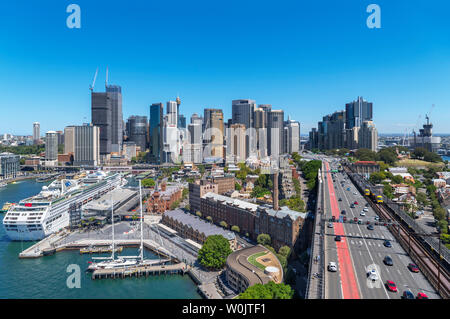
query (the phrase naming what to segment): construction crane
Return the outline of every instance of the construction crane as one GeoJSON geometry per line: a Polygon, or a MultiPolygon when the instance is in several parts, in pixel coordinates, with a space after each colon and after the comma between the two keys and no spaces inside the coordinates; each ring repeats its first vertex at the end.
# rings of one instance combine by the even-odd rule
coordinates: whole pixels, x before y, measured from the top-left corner
{"type": "Polygon", "coordinates": [[[429,111],[426,115],[427,122],[427,126],[429,123],[429,119],[432,112],[435,106],[435,104],[432,104],[432,105],[429,111]]]}
{"type": "Polygon", "coordinates": [[[94,77],[92,85],[90,85],[90,89],[92,93],[95,85],[95,84],[98,72],[98,67],[97,67],[94,77]]]}
{"type": "Polygon", "coordinates": [[[107,65],[106,72],[105,87],[109,86],[108,85],[108,67],[107,65]]]}

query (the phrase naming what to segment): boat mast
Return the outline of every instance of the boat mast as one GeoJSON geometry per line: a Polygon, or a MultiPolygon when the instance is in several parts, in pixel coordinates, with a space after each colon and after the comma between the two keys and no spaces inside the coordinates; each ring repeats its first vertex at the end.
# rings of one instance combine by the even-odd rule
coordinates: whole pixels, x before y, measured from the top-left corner
{"type": "Polygon", "coordinates": [[[116,259],[115,258],[115,252],[114,235],[114,214],[113,203],[113,199],[112,190],[111,192],[111,209],[112,227],[112,260],[116,259]]]}
{"type": "Polygon", "coordinates": [[[141,184],[141,180],[139,180],[139,184],[140,202],[140,209],[141,227],[141,238],[140,255],[141,261],[143,261],[143,221],[142,204],[142,195],[141,184]]]}

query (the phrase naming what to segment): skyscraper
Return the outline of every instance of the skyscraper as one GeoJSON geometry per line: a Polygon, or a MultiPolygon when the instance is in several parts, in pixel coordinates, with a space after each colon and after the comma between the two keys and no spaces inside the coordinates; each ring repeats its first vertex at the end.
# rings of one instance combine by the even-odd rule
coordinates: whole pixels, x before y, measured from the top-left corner
{"type": "Polygon", "coordinates": [[[209,156],[219,158],[223,158],[223,148],[224,130],[223,113],[221,109],[205,109],[204,112],[205,132],[204,135],[204,143],[207,150],[205,153],[209,156]]]}
{"type": "Polygon", "coordinates": [[[284,134],[283,135],[284,119],[284,110],[271,110],[268,114],[268,147],[269,155],[274,157],[278,157],[278,155],[285,153],[283,140],[284,134]]]}
{"type": "Polygon", "coordinates": [[[375,152],[377,151],[378,143],[378,133],[373,121],[364,121],[359,131],[359,148],[366,148],[371,150],[375,152]]]}
{"type": "Polygon", "coordinates": [[[38,122],[34,122],[33,125],[33,140],[34,144],[37,144],[40,138],[40,123],[38,122]]]}
{"type": "Polygon", "coordinates": [[[91,99],[92,124],[100,128],[100,154],[103,155],[109,154],[112,152],[120,152],[123,140],[123,129],[122,100],[121,87],[116,85],[106,85],[106,92],[91,92],[91,99]]]}
{"type": "Polygon", "coordinates": [[[58,142],[57,133],[54,131],[48,131],[46,134],[45,154],[45,158],[46,166],[52,166],[56,165],[58,152],[58,142]]]}
{"type": "Polygon", "coordinates": [[[157,163],[161,163],[162,157],[162,141],[163,135],[162,137],[163,115],[163,103],[155,103],[150,106],[150,141],[151,161],[157,163]]]}
{"type": "Polygon", "coordinates": [[[233,124],[244,124],[246,128],[254,127],[253,124],[254,115],[254,111],[256,107],[256,104],[254,100],[246,99],[239,100],[232,100],[232,120],[233,124]]]}
{"type": "Polygon", "coordinates": [[[65,141],[64,148],[64,152],[65,154],[74,153],[75,151],[75,126],[67,126],[69,127],[65,127],[64,131],[65,141]]]}
{"type": "Polygon", "coordinates": [[[112,136],[111,145],[111,152],[121,152],[122,148],[123,138],[123,125],[122,102],[122,98],[121,87],[117,85],[107,85],[106,88],[106,94],[108,95],[111,106],[112,125],[111,132],[111,138],[112,136]]]}
{"type": "Polygon", "coordinates": [[[77,166],[85,165],[92,166],[96,166],[100,164],[100,132],[99,127],[95,126],[91,124],[86,124],[82,126],[73,126],[74,134],[74,165],[77,166]]]}
{"type": "Polygon", "coordinates": [[[226,156],[227,162],[240,163],[245,162],[246,158],[246,140],[245,129],[246,131],[245,125],[241,124],[232,124],[227,130],[227,152],[226,156]]]}
{"type": "Polygon", "coordinates": [[[136,146],[140,147],[141,152],[145,152],[147,147],[147,116],[130,116],[127,121],[128,133],[128,140],[134,142],[135,142],[136,146]]]}
{"type": "Polygon", "coordinates": [[[350,129],[354,127],[361,127],[364,121],[372,121],[373,113],[373,103],[365,101],[362,97],[358,97],[356,100],[346,104],[346,108],[345,112],[346,116],[346,129],[350,129]]]}
{"type": "Polygon", "coordinates": [[[300,123],[297,121],[288,119],[285,124],[285,149],[287,153],[292,154],[293,152],[297,152],[298,153],[300,149],[300,123]]]}
{"type": "Polygon", "coordinates": [[[171,125],[175,125],[175,128],[178,124],[178,113],[177,109],[178,107],[176,102],[174,101],[168,101],[166,105],[166,112],[168,119],[167,124],[171,125]]]}

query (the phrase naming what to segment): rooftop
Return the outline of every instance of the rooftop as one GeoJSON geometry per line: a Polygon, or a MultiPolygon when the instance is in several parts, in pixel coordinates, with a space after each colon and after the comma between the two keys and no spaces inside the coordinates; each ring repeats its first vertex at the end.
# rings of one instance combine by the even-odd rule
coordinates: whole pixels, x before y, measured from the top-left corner
{"type": "Polygon", "coordinates": [[[222,201],[230,205],[237,206],[242,209],[249,209],[254,212],[258,209],[258,205],[241,200],[221,195],[210,192],[208,192],[201,198],[207,198],[212,199],[216,201],[222,201]]]}
{"type": "Polygon", "coordinates": [[[203,234],[207,237],[211,235],[221,235],[227,239],[231,240],[235,239],[235,235],[233,232],[224,230],[223,228],[215,226],[215,225],[210,223],[203,220],[198,217],[188,213],[186,213],[180,209],[173,210],[167,211],[163,214],[179,222],[184,225],[190,226],[191,228],[196,230],[203,234]]]}

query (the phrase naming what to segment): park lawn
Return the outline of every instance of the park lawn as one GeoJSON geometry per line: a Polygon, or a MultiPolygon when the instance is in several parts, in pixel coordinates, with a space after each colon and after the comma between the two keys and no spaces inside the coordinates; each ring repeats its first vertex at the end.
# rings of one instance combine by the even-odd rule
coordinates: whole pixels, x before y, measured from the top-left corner
{"type": "Polygon", "coordinates": [[[253,265],[259,268],[264,271],[265,270],[265,266],[256,261],[256,258],[260,257],[267,254],[267,252],[261,252],[252,255],[248,257],[248,261],[253,265]]]}
{"type": "Polygon", "coordinates": [[[404,159],[397,162],[396,166],[401,167],[439,167],[437,168],[442,167],[446,164],[442,163],[433,163],[415,159],[404,159]]]}

